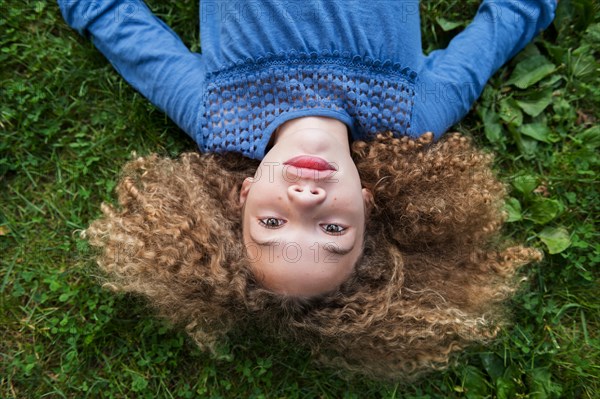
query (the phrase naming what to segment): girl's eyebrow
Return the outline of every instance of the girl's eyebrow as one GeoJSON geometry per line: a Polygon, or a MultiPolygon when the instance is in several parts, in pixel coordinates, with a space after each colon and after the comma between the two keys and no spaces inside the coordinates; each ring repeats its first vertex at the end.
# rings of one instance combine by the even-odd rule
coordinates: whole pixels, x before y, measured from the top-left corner
{"type": "MultiPolygon", "coordinates": [[[[329,242],[318,242],[320,243],[314,242],[323,247],[328,253],[343,256],[349,253],[354,249],[354,245],[347,249],[341,248],[335,243],[329,242]]],[[[250,233],[250,237],[257,245],[269,247],[282,245],[286,246],[287,242],[283,242],[276,240],[257,241],[250,233]]]]}

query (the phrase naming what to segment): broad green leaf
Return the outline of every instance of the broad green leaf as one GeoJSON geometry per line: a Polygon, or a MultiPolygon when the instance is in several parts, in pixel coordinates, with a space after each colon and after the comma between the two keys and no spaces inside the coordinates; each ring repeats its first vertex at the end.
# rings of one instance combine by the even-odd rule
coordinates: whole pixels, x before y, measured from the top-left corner
{"type": "Polygon", "coordinates": [[[556,82],[564,78],[564,76],[559,74],[554,74],[544,79],[541,83],[540,81],[539,87],[546,88],[552,87],[556,82]]]}
{"type": "Polygon", "coordinates": [[[536,140],[531,139],[527,137],[522,137],[521,135],[520,144],[520,148],[522,153],[525,157],[526,159],[530,159],[534,158],[537,153],[537,149],[538,143],[536,140]]]}
{"type": "Polygon", "coordinates": [[[514,379],[502,376],[495,381],[497,390],[496,394],[498,399],[511,399],[515,397],[516,385],[515,387],[514,379]]]}
{"type": "Polygon", "coordinates": [[[458,22],[446,20],[445,18],[439,17],[440,18],[436,18],[437,23],[439,24],[443,31],[449,31],[457,28],[458,27],[462,26],[463,24],[462,22],[458,22]]]}
{"type": "Polygon", "coordinates": [[[547,143],[553,143],[559,140],[555,135],[553,135],[550,129],[546,124],[542,123],[530,123],[532,124],[527,124],[520,127],[520,132],[525,135],[539,141],[547,143]]]}
{"type": "Polygon", "coordinates": [[[500,101],[499,117],[505,122],[514,126],[521,126],[523,119],[523,115],[515,100],[511,98],[506,98],[500,101]]]}
{"type": "Polygon", "coordinates": [[[530,175],[519,175],[521,176],[516,176],[513,180],[512,184],[514,188],[523,194],[527,195],[531,193],[538,185],[538,181],[537,177],[530,175]]]}
{"type": "Polygon", "coordinates": [[[598,68],[598,61],[592,54],[594,51],[589,44],[585,44],[573,51],[569,64],[568,63],[571,74],[578,79],[583,81],[594,76],[598,68]]]}
{"type": "Polygon", "coordinates": [[[548,88],[548,89],[532,93],[526,97],[525,97],[515,101],[521,109],[527,114],[533,117],[538,116],[552,101],[552,89],[548,88]]]}
{"type": "Polygon", "coordinates": [[[562,209],[561,203],[555,200],[541,197],[537,197],[533,202],[527,209],[528,212],[524,215],[524,219],[532,220],[534,223],[543,225],[554,219],[561,211],[562,209]]]}
{"type": "Polygon", "coordinates": [[[557,97],[555,97],[552,103],[552,107],[555,113],[561,118],[567,119],[575,115],[575,111],[572,104],[562,96],[566,95],[565,94],[564,90],[558,90],[561,94],[557,97]]]}
{"type": "Polygon", "coordinates": [[[484,125],[484,132],[488,140],[492,143],[496,144],[501,142],[503,137],[502,128],[499,122],[498,114],[493,111],[489,109],[485,109],[480,112],[484,125]]]}
{"type": "Polygon", "coordinates": [[[465,366],[463,370],[462,376],[462,380],[466,395],[467,398],[480,398],[486,396],[488,389],[485,379],[482,373],[476,368],[472,366],[465,366]]]}
{"type": "Polygon", "coordinates": [[[585,33],[585,37],[587,41],[593,43],[600,44],[600,23],[597,23],[589,25],[585,33]]]}
{"type": "Polygon", "coordinates": [[[545,399],[560,398],[562,391],[562,386],[552,381],[552,374],[548,368],[543,368],[539,367],[529,371],[527,377],[528,385],[530,386],[531,398],[538,399],[545,399]]]}
{"type": "Polygon", "coordinates": [[[60,302],[64,302],[68,301],[71,296],[71,294],[69,293],[64,293],[59,296],[59,300],[60,302]]]}
{"type": "Polygon", "coordinates": [[[558,45],[552,44],[548,42],[544,42],[543,44],[552,61],[553,61],[560,64],[565,56],[566,52],[567,54],[567,50],[565,47],[558,45]]]}
{"type": "Polygon", "coordinates": [[[550,62],[547,58],[542,55],[534,55],[518,63],[506,84],[511,84],[521,89],[525,89],[531,86],[550,74],[555,71],[556,66],[550,62]]]}
{"type": "Polygon", "coordinates": [[[542,242],[546,245],[550,254],[556,254],[561,252],[568,248],[571,244],[570,236],[567,230],[563,227],[545,227],[538,235],[538,236],[542,242]]]}
{"type": "Polygon", "coordinates": [[[522,220],[522,215],[521,210],[522,210],[520,202],[516,198],[510,197],[506,202],[504,208],[508,214],[507,222],[513,222],[517,221],[522,220]]]}
{"type": "Polygon", "coordinates": [[[46,5],[45,3],[41,1],[37,1],[35,4],[35,10],[37,13],[41,13],[44,9],[46,5]]]}
{"type": "Polygon", "coordinates": [[[539,49],[536,44],[530,43],[514,58],[517,63],[523,60],[533,56],[540,55],[541,53],[539,49]]]}
{"type": "Polygon", "coordinates": [[[515,385],[510,375],[510,371],[505,367],[503,359],[494,353],[485,353],[480,356],[481,360],[484,367],[496,388],[496,394],[498,399],[509,399],[514,397],[515,391],[515,385]]]}
{"type": "Polygon", "coordinates": [[[484,132],[486,136],[490,143],[497,144],[503,141],[502,127],[499,123],[495,122],[491,122],[484,125],[484,132]]]}
{"type": "Polygon", "coordinates": [[[490,377],[494,380],[502,376],[505,370],[505,367],[501,358],[494,353],[483,353],[479,355],[485,369],[490,377]]]}
{"type": "Polygon", "coordinates": [[[577,194],[574,192],[568,192],[564,194],[570,204],[572,205],[576,204],[577,200],[577,194]]]}
{"type": "Polygon", "coordinates": [[[576,139],[582,144],[593,149],[594,149],[600,146],[600,125],[597,125],[587,129],[581,133],[576,136],[576,139]]]}

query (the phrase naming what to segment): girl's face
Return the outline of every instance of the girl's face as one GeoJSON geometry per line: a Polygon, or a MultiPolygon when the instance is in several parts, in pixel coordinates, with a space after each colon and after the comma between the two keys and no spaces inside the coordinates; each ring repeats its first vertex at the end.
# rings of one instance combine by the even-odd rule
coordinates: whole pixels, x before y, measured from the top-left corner
{"type": "Polygon", "coordinates": [[[275,135],[273,146],[263,159],[253,178],[246,178],[241,189],[240,202],[244,207],[242,225],[246,252],[255,274],[263,286],[276,292],[293,296],[308,297],[334,290],[349,277],[362,251],[367,208],[370,197],[369,191],[362,188],[357,169],[351,158],[346,125],[336,120],[322,117],[305,117],[285,122],[275,135]],[[323,165],[318,163],[319,159],[326,161],[323,165]]]}

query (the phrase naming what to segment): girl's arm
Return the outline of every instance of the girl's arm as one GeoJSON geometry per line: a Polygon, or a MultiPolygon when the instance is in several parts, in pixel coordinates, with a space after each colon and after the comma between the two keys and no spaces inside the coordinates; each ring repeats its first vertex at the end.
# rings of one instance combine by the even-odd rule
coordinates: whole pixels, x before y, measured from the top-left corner
{"type": "Polygon", "coordinates": [[[189,51],[176,34],[150,11],[142,0],[105,0],[101,1],[79,0],[58,0],[61,11],[68,24],[83,35],[90,36],[94,44],[128,82],[154,104],[165,112],[186,132],[197,140],[201,138],[199,123],[202,88],[204,84],[204,66],[200,55],[189,51]]]}
{"type": "Polygon", "coordinates": [[[431,130],[437,138],[464,116],[481,93],[486,82],[501,66],[529,43],[539,32],[547,27],[553,19],[557,0],[484,0],[471,24],[453,39],[446,49],[433,51],[425,60],[417,89],[412,128],[414,134],[418,135],[431,130]]]}

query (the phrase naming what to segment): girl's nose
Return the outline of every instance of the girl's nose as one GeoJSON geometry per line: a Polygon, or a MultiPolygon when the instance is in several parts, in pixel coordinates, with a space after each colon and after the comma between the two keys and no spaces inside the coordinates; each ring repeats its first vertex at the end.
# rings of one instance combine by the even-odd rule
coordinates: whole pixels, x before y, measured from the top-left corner
{"type": "Polygon", "coordinates": [[[295,184],[288,187],[288,195],[291,200],[299,204],[304,205],[315,205],[320,203],[324,201],[326,197],[326,191],[322,188],[314,184],[306,183],[300,184],[295,184]]]}

